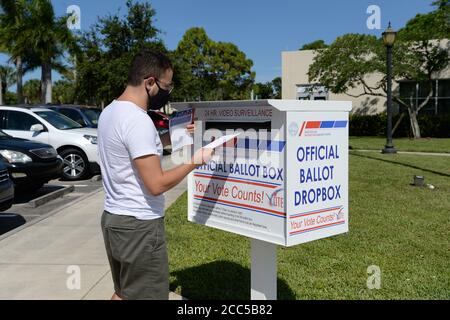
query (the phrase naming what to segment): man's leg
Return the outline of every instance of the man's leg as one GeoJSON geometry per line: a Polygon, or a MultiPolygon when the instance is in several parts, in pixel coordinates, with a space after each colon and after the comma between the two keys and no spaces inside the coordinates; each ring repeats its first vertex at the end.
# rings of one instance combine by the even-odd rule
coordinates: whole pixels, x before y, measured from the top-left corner
{"type": "Polygon", "coordinates": [[[111,300],[119,300],[117,301],[121,300],[119,301],[124,300],[122,298],[115,293],[114,293],[112,297],[111,296],[111,300]]]}
{"type": "Polygon", "coordinates": [[[115,217],[105,211],[102,216],[101,222],[101,226],[105,244],[105,247],[110,266],[111,271],[111,275],[113,279],[114,285],[114,289],[115,291],[110,300],[124,300],[116,293],[120,292],[120,263],[114,259],[112,252],[111,243],[111,233],[108,227],[109,222],[115,217]]]}
{"type": "Polygon", "coordinates": [[[130,242],[130,247],[123,250],[125,260],[131,263],[124,264],[121,270],[120,291],[121,297],[125,300],[168,300],[169,296],[169,273],[167,251],[163,218],[147,221],[138,221],[140,226],[133,234],[133,238],[130,242]]]}

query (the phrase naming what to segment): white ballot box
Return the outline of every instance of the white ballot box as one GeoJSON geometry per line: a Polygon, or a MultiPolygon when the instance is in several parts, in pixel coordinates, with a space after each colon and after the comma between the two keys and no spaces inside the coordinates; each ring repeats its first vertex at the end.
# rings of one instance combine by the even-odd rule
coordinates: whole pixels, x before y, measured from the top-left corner
{"type": "Polygon", "coordinates": [[[349,127],[348,116],[352,102],[333,101],[259,100],[249,101],[183,103],[172,104],[173,108],[180,110],[194,108],[199,132],[203,133],[194,137],[194,145],[200,141],[202,146],[222,136],[240,133],[235,139],[216,150],[216,156],[206,165],[200,167],[188,177],[188,219],[192,222],[238,234],[254,239],[282,246],[291,246],[348,232],[349,211],[348,202],[348,143],[349,127]]]}

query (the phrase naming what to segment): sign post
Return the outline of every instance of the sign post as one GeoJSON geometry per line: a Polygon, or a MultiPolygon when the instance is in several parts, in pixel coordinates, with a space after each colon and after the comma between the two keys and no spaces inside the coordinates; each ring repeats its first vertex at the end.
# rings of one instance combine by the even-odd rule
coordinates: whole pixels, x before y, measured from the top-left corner
{"type": "Polygon", "coordinates": [[[204,134],[201,142],[205,145],[221,136],[239,133],[236,141],[216,150],[216,156],[206,165],[195,170],[188,178],[188,219],[192,222],[245,236],[251,239],[251,299],[276,299],[276,245],[288,247],[348,232],[348,137],[349,129],[348,114],[351,109],[351,102],[335,101],[259,100],[248,101],[183,103],[171,105],[178,110],[195,108],[198,119],[197,125],[204,134]]]}
{"type": "Polygon", "coordinates": [[[251,300],[277,300],[277,273],[276,250],[276,245],[274,244],[255,239],[251,239],[251,300]]]}

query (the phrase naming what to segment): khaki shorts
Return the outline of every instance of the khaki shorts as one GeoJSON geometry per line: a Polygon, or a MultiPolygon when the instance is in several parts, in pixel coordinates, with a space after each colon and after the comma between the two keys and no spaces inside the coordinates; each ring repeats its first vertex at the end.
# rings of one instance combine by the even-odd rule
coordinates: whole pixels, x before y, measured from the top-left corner
{"type": "Polygon", "coordinates": [[[167,300],[169,295],[169,279],[168,262],[164,224],[164,218],[160,218],[155,220],[139,220],[131,216],[123,216],[111,214],[105,211],[102,216],[101,225],[107,254],[111,269],[115,292],[119,296],[123,299],[128,300],[148,299],[151,300],[167,300]]]}

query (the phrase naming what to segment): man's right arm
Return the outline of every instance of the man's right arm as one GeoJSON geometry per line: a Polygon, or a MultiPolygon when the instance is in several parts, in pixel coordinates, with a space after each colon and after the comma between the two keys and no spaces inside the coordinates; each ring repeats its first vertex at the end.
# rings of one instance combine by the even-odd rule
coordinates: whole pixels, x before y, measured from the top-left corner
{"type": "Polygon", "coordinates": [[[148,191],[154,196],[159,196],[177,185],[192,171],[197,167],[208,162],[211,158],[214,152],[212,149],[199,149],[194,156],[189,164],[184,164],[167,171],[162,170],[159,156],[155,155],[150,155],[141,157],[134,160],[134,164],[138,172],[140,177],[148,191]]]}

